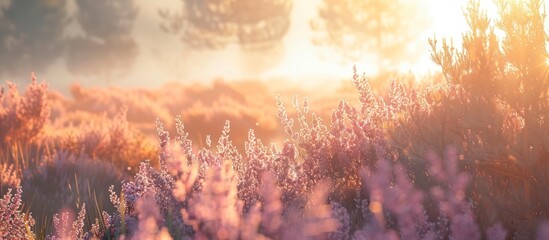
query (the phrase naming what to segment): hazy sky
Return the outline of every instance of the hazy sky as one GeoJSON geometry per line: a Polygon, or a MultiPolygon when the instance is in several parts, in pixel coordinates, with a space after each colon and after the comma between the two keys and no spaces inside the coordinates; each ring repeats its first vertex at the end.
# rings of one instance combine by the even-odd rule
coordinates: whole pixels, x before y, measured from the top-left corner
{"type": "MultiPolygon", "coordinates": [[[[58,59],[44,72],[36,72],[40,79],[46,79],[53,88],[66,89],[72,82],[79,82],[85,85],[155,86],[170,81],[186,82],[207,81],[220,76],[225,79],[236,79],[244,77],[256,77],[255,74],[246,74],[240,51],[235,46],[219,52],[197,52],[186,49],[177,36],[164,33],[159,27],[161,20],[157,11],[162,8],[179,11],[181,4],[180,0],[164,0],[160,1],[140,0],[135,0],[138,12],[131,35],[138,45],[138,53],[134,63],[127,74],[115,80],[107,81],[98,77],[89,77],[75,76],[68,72],[64,59],[58,59]]],[[[361,72],[373,72],[372,63],[362,62],[342,64],[336,61],[324,51],[311,43],[312,34],[309,23],[312,18],[316,16],[321,0],[296,0],[293,7],[291,27],[284,40],[285,52],[280,56],[281,60],[279,64],[258,76],[262,79],[273,79],[284,78],[301,83],[308,83],[321,80],[326,81],[331,80],[335,81],[352,76],[352,66],[356,64],[361,72]]],[[[432,27],[425,32],[419,34],[424,42],[420,50],[426,54],[414,65],[402,66],[402,70],[411,70],[419,72],[436,69],[430,62],[428,49],[427,38],[432,36],[436,31],[437,37],[448,36],[457,36],[466,28],[462,19],[460,5],[464,1],[446,0],[425,0],[430,2],[429,7],[423,14],[433,15],[432,27]]],[[[82,30],[73,21],[66,32],[67,35],[77,35],[82,30]]],[[[74,0],[69,0],[67,8],[71,14],[75,11],[76,7],[74,0]]],[[[21,79],[1,79],[20,82],[28,76],[21,76],[21,79]]],[[[0,5],[6,5],[8,0],[0,0],[0,5]]]]}

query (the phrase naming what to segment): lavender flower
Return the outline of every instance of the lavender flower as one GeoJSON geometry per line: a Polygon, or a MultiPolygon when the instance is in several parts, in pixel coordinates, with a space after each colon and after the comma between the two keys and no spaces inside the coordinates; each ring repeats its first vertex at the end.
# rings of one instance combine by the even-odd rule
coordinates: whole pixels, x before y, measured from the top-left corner
{"type": "Polygon", "coordinates": [[[76,219],[74,219],[72,212],[68,211],[63,211],[59,214],[55,214],[53,218],[55,231],[55,234],[48,236],[48,239],[53,240],[84,239],[84,220],[86,215],[85,204],[83,204],[80,210],[76,219]]]}
{"type": "Polygon", "coordinates": [[[19,186],[17,189],[15,194],[12,193],[12,188],[8,189],[7,193],[0,200],[0,238],[5,239],[34,239],[34,236],[30,229],[30,228],[34,226],[34,220],[31,215],[26,215],[22,213],[22,199],[21,201],[22,188],[19,186]]]}

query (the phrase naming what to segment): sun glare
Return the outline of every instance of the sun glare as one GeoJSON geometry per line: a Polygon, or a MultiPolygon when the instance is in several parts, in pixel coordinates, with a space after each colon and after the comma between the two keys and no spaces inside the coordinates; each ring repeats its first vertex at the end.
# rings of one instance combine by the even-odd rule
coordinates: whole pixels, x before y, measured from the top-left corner
{"type": "MultiPolygon", "coordinates": [[[[310,81],[303,79],[313,79],[315,82],[318,77],[337,78],[343,78],[348,77],[353,66],[368,74],[375,74],[375,63],[370,60],[362,60],[350,63],[343,63],[335,61],[335,56],[329,55],[319,56],[318,52],[321,47],[311,45],[308,41],[303,41],[311,32],[307,21],[296,22],[290,31],[290,36],[285,40],[288,50],[286,54],[286,59],[279,66],[268,71],[262,76],[266,78],[276,78],[280,77],[297,79],[302,83],[310,81]],[[313,59],[309,56],[315,56],[313,59]]],[[[468,30],[467,24],[463,15],[463,11],[467,4],[467,0],[423,0],[427,5],[428,9],[422,9],[423,12],[419,12],[416,14],[428,14],[430,19],[429,28],[418,34],[422,35],[421,42],[414,48],[421,48],[419,52],[423,53],[422,57],[413,63],[407,64],[403,64],[397,68],[405,72],[411,71],[417,74],[422,74],[440,70],[430,59],[428,42],[428,38],[451,38],[458,47],[461,43],[461,34],[468,30]]],[[[313,9],[309,8],[310,3],[297,1],[294,6],[294,18],[312,18],[318,13],[313,9]]],[[[497,17],[497,11],[496,7],[491,0],[481,0],[481,6],[491,18],[497,17]]],[[[320,2],[316,0],[313,2],[320,2]]]]}
{"type": "MultiPolygon", "coordinates": [[[[458,47],[461,43],[461,39],[462,33],[466,32],[468,28],[467,23],[463,15],[468,0],[426,0],[428,5],[428,13],[432,20],[430,29],[428,29],[429,37],[443,38],[452,39],[453,43],[458,47]]],[[[440,69],[432,61],[427,51],[426,51],[425,56],[414,65],[408,66],[416,73],[422,74],[423,73],[440,69]]],[[[490,0],[481,0],[480,2],[481,8],[485,10],[488,16],[492,19],[497,18],[497,6],[490,0]]]]}
{"type": "MultiPolygon", "coordinates": [[[[467,28],[467,24],[463,15],[463,11],[468,1],[466,0],[428,0],[430,14],[433,18],[433,29],[437,36],[448,37],[459,37],[467,28]]],[[[490,18],[497,18],[497,8],[491,0],[480,0],[481,8],[485,10],[490,18]]]]}

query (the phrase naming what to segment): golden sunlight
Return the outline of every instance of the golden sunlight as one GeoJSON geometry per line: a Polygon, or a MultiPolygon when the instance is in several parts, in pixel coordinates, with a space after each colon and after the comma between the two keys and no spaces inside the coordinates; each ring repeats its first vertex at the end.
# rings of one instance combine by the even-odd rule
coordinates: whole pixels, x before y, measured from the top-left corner
{"type": "MultiPolygon", "coordinates": [[[[308,21],[295,21],[285,41],[287,49],[285,58],[280,65],[266,72],[262,77],[269,78],[296,78],[301,83],[317,83],[320,77],[328,79],[339,78],[343,79],[348,77],[353,66],[357,66],[360,72],[364,72],[368,74],[376,74],[376,61],[369,57],[362,59],[345,62],[337,62],[337,54],[327,52],[321,53],[323,48],[310,44],[308,37],[312,34],[308,21]]],[[[461,44],[461,34],[467,30],[467,25],[462,12],[468,0],[423,0],[428,9],[421,9],[417,11],[426,11],[429,17],[428,28],[414,33],[419,36],[419,41],[409,47],[418,50],[421,57],[412,63],[402,64],[394,67],[403,72],[412,72],[416,74],[422,74],[440,70],[430,59],[428,38],[452,38],[456,45],[461,44]]],[[[320,0],[315,0],[311,2],[299,1],[294,3],[293,19],[304,18],[309,20],[317,15],[316,8],[310,8],[311,4],[320,4],[320,0]]],[[[495,17],[497,13],[495,5],[489,0],[482,0],[481,4],[489,16],[495,17]]],[[[355,36],[344,36],[344,41],[355,36]]],[[[426,14],[423,12],[417,12],[417,14],[426,14]]]]}
{"type": "Polygon", "coordinates": [[[432,239],[549,239],[549,123],[549,22],[545,21],[545,0],[113,0],[0,0],[0,239],[172,239],[432,239]]]}
{"type": "MultiPolygon", "coordinates": [[[[430,14],[433,18],[433,32],[436,32],[437,36],[446,37],[452,37],[456,40],[460,40],[458,38],[467,28],[467,24],[463,15],[463,11],[468,1],[466,0],[428,0],[430,14]]],[[[493,19],[497,17],[497,8],[492,0],[481,0],[480,2],[481,6],[487,13],[489,17],[493,19]]]]}

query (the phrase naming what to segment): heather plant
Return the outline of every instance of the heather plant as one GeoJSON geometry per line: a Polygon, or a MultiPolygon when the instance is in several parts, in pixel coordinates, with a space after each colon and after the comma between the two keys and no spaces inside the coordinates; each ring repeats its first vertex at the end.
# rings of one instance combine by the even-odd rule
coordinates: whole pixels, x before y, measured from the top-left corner
{"type": "MultiPolygon", "coordinates": [[[[429,224],[423,205],[423,198],[424,193],[414,187],[407,174],[400,164],[393,168],[388,161],[382,158],[377,163],[375,171],[373,172],[365,168],[362,173],[364,184],[367,188],[369,193],[369,202],[368,209],[364,212],[368,213],[363,218],[368,225],[357,234],[376,235],[385,235],[388,237],[398,233],[402,239],[419,239],[432,238],[434,233],[429,224]],[[389,212],[394,215],[390,218],[385,216],[389,212]],[[397,221],[395,223],[390,221],[397,221]]],[[[437,234],[445,234],[441,232],[437,234]]]]}
{"type": "Polygon", "coordinates": [[[267,147],[264,146],[260,140],[256,138],[253,130],[249,130],[248,141],[245,142],[245,153],[246,158],[240,161],[236,169],[240,174],[238,183],[238,193],[240,199],[244,199],[247,204],[252,204],[258,200],[260,191],[262,175],[267,168],[268,163],[272,162],[272,157],[267,154],[267,147]]]}
{"type": "Polygon", "coordinates": [[[283,223],[282,210],[283,212],[283,204],[281,200],[282,195],[280,190],[276,184],[276,176],[273,172],[269,171],[270,172],[264,172],[262,176],[263,183],[261,187],[262,210],[261,215],[261,228],[264,236],[272,238],[280,237],[281,231],[281,227],[283,223]]]}
{"type": "Polygon", "coordinates": [[[105,117],[95,118],[71,127],[66,127],[61,130],[54,131],[48,137],[53,149],[61,151],[66,151],[76,155],[84,154],[98,161],[106,161],[118,166],[118,169],[126,171],[127,168],[131,172],[135,172],[140,162],[148,159],[156,163],[157,150],[149,139],[129,124],[126,115],[126,109],[122,109],[111,119],[106,119],[105,117]]]}
{"type": "Polygon", "coordinates": [[[471,30],[464,35],[462,51],[444,41],[441,47],[433,39],[433,60],[442,67],[447,82],[426,87],[413,85],[396,77],[383,89],[355,71],[352,82],[358,94],[358,103],[341,99],[329,114],[315,112],[310,100],[293,98],[288,109],[280,96],[275,110],[258,110],[269,97],[254,93],[247,94],[235,85],[216,83],[210,88],[190,87],[183,90],[187,99],[179,97],[181,88],[171,87],[162,98],[158,92],[134,91],[127,98],[122,91],[109,89],[105,94],[107,101],[91,104],[102,97],[100,90],[87,91],[75,87],[75,101],[56,98],[55,123],[48,125],[46,86],[31,82],[27,95],[20,97],[13,85],[9,97],[2,96],[0,116],[2,143],[10,144],[2,153],[0,183],[11,188],[20,185],[15,195],[9,189],[0,202],[0,235],[4,238],[101,239],[195,239],[503,239],[546,238],[549,201],[544,191],[549,182],[547,164],[547,87],[545,37],[540,1],[499,1],[500,18],[492,21],[481,10],[478,1],[471,1],[465,11],[471,30]],[[158,106],[155,128],[159,144],[153,147],[132,123],[143,121],[138,115],[158,106]],[[285,131],[285,138],[278,144],[267,145],[263,135],[285,131]],[[280,122],[279,129],[260,116],[275,112],[280,122]],[[35,165],[19,164],[18,159],[27,159],[31,156],[37,160],[35,165]],[[33,230],[34,220],[24,211],[38,214],[38,228],[33,230]],[[212,132],[221,129],[217,144],[212,142],[212,132]],[[62,209],[81,209],[75,218],[62,209]],[[182,113],[173,120],[164,120],[171,113],[182,113]],[[130,104],[128,112],[118,110],[126,103],[130,104]],[[143,107],[136,103],[139,98],[147,99],[143,107]],[[248,130],[249,126],[257,123],[262,127],[248,130]],[[169,132],[174,130],[178,134],[171,140],[169,132]],[[95,113],[104,109],[106,113],[101,117],[95,113]],[[55,211],[53,226],[48,221],[55,211]],[[196,128],[200,124],[207,126],[207,130],[196,128]],[[112,205],[102,205],[108,197],[112,205]],[[129,166],[134,176],[126,175],[129,166]],[[497,35],[496,27],[506,34],[497,35]],[[107,108],[110,100],[116,103],[107,108]]]}
{"type": "Polygon", "coordinates": [[[81,111],[93,113],[105,113],[111,117],[118,115],[123,107],[127,108],[127,120],[138,127],[150,122],[157,118],[161,118],[163,121],[171,124],[171,116],[169,111],[159,96],[152,91],[146,91],[141,89],[129,90],[111,87],[106,89],[92,88],[87,88],[74,84],[70,89],[72,99],[65,101],[65,108],[70,112],[81,111]]]}
{"type": "Polygon", "coordinates": [[[447,146],[456,146],[461,154],[459,168],[471,173],[471,184],[464,195],[472,199],[476,220],[483,231],[500,221],[509,232],[508,236],[523,238],[532,238],[541,218],[548,218],[547,207],[549,202],[543,191],[547,181],[548,136],[549,130],[546,120],[549,112],[547,97],[548,82],[546,72],[548,68],[546,46],[547,37],[544,28],[544,14],[542,1],[532,0],[528,1],[496,1],[500,15],[498,19],[490,19],[477,1],[470,1],[466,7],[465,16],[470,29],[463,37],[462,49],[458,49],[444,39],[441,46],[437,40],[431,40],[432,58],[443,70],[447,83],[428,88],[413,97],[414,101],[407,110],[401,114],[400,123],[391,133],[392,142],[407,152],[416,170],[416,178],[425,180],[425,174],[421,173],[424,159],[421,155],[430,149],[441,155],[447,146]]]}
{"type": "Polygon", "coordinates": [[[168,132],[163,129],[161,122],[157,119],[157,128],[159,140],[159,160],[160,164],[159,169],[153,168],[148,160],[140,164],[139,169],[132,181],[127,181],[122,184],[121,193],[120,197],[117,196],[112,187],[108,190],[111,192],[111,201],[119,211],[113,218],[114,222],[110,223],[113,233],[119,235],[126,235],[133,236],[136,226],[143,224],[142,221],[149,221],[139,216],[138,202],[144,201],[148,204],[156,204],[159,208],[158,213],[152,214],[155,216],[159,214],[163,217],[151,218],[159,220],[155,223],[150,223],[157,227],[169,225],[168,231],[175,236],[182,236],[187,234],[188,228],[183,224],[182,215],[176,211],[181,208],[181,204],[178,198],[182,201],[186,198],[186,194],[190,189],[181,185],[188,186],[195,180],[187,170],[178,168],[181,166],[186,166],[187,162],[178,158],[174,158],[172,151],[168,132]],[[184,177],[191,183],[181,182],[184,177]],[[157,222],[161,219],[166,219],[166,222],[157,222]]]}
{"type": "MultiPolygon", "coordinates": [[[[114,234],[132,236],[133,232],[139,224],[139,209],[136,204],[144,198],[151,198],[146,201],[152,201],[159,206],[159,214],[161,214],[161,219],[169,219],[169,223],[174,229],[169,229],[175,235],[185,231],[185,227],[181,218],[181,214],[177,213],[179,205],[175,197],[172,193],[174,186],[174,179],[170,174],[164,170],[155,170],[147,161],[140,165],[139,170],[133,181],[123,182],[121,190],[121,196],[119,197],[114,193],[113,188],[110,189],[111,193],[111,201],[119,211],[114,217],[115,222],[111,223],[111,228],[116,229],[114,234]]],[[[157,226],[166,226],[157,223],[157,226]]]]}
{"type": "Polygon", "coordinates": [[[34,220],[30,214],[24,214],[22,207],[22,200],[21,198],[22,188],[19,186],[16,191],[16,193],[12,193],[11,187],[6,194],[0,200],[0,238],[5,239],[34,239],[34,235],[31,229],[35,224],[34,220]]]}
{"type": "Polygon", "coordinates": [[[347,209],[342,205],[335,201],[330,203],[331,211],[331,217],[335,223],[331,227],[337,226],[333,232],[328,233],[328,239],[350,239],[351,231],[351,219],[347,209]]]}
{"type": "MultiPolygon", "coordinates": [[[[155,166],[149,162],[142,162],[133,178],[122,182],[119,195],[113,185],[110,189],[110,199],[114,206],[110,213],[101,212],[102,206],[90,211],[88,225],[82,223],[83,209],[74,225],[69,215],[58,215],[53,237],[86,238],[157,238],[161,239],[200,238],[250,239],[263,238],[361,239],[365,238],[408,239],[438,239],[467,237],[473,239],[484,237],[501,239],[508,235],[506,226],[495,224],[486,229],[476,224],[478,217],[467,187],[473,175],[458,166],[466,156],[449,149],[446,158],[439,159],[436,152],[426,156],[427,162],[423,163],[428,175],[422,178],[406,153],[384,138],[392,130],[398,129],[398,124],[409,116],[407,112],[417,101],[429,107],[426,99],[411,94],[400,84],[393,82],[389,92],[384,98],[372,93],[366,78],[355,75],[354,81],[359,93],[360,107],[353,107],[344,100],[334,109],[330,125],[324,125],[323,120],[310,111],[308,99],[300,103],[296,97],[292,103],[298,118],[293,119],[287,114],[282,101],[278,101],[278,116],[289,137],[279,150],[276,144],[266,148],[253,132],[249,131],[243,154],[234,146],[229,136],[231,124],[226,121],[216,147],[212,146],[211,136],[206,138],[206,146],[196,149],[180,116],[175,118],[177,137],[172,141],[159,119],[156,123],[159,140],[158,153],[159,164],[155,166]]],[[[60,159],[45,160],[44,166],[79,166],[88,171],[93,168],[83,163],[97,165],[98,161],[82,151],[80,159],[70,153],[53,155],[60,159]]],[[[28,172],[26,176],[59,176],[60,180],[72,178],[60,173],[68,171],[40,167],[36,173],[28,172]]],[[[77,182],[84,182],[85,171],[77,172],[75,182],[59,181],[59,186],[67,184],[70,189],[87,189],[77,182]]],[[[76,199],[76,207],[91,203],[90,199],[76,199]]],[[[63,193],[58,196],[70,196],[75,193],[63,193]]],[[[29,184],[37,188],[43,188],[38,184],[29,184]]],[[[88,182],[87,191],[92,191],[88,182]]]]}
{"type": "Polygon", "coordinates": [[[116,185],[119,189],[121,181],[127,178],[124,173],[111,163],[96,160],[84,155],[76,155],[66,152],[59,152],[49,157],[45,157],[38,167],[31,169],[26,169],[21,179],[21,185],[24,191],[22,195],[26,202],[25,208],[35,214],[37,225],[41,227],[36,230],[38,236],[45,236],[53,226],[51,224],[53,214],[57,213],[65,209],[70,209],[86,204],[87,217],[92,219],[101,217],[101,211],[113,212],[114,208],[110,204],[106,204],[110,196],[105,190],[112,185],[116,185]]]}
{"type": "Polygon", "coordinates": [[[439,209],[443,216],[448,218],[449,222],[449,233],[452,238],[457,239],[481,239],[481,234],[475,219],[470,203],[467,198],[466,190],[469,179],[469,174],[458,171],[458,155],[455,149],[449,148],[446,152],[445,160],[438,159],[431,151],[427,156],[428,164],[428,174],[441,183],[441,185],[433,187],[431,190],[432,197],[437,201],[439,209]]]}
{"type": "Polygon", "coordinates": [[[307,112],[309,107],[306,100],[301,110],[299,104],[295,103],[293,107],[297,108],[299,131],[292,130],[293,120],[287,118],[279,103],[279,117],[293,141],[290,146],[294,147],[298,165],[299,174],[303,174],[304,177],[296,177],[305,181],[305,189],[310,189],[310,186],[324,178],[329,178],[336,185],[337,193],[332,194],[347,205],[352,203],[357,189],[360,184],[360,177],[359,170],[364,166],[374,166],[377,160],[376,150],[380,150],[387,153],[387,157],[393,153],[385,144],[381,144],[384,140],[384,135],[388,125],[395,124],[397,108],[402,108],[407,100],[395,99],[386,105],[383,98],[374,95],[370,89],[368,82],[364,76],[359,77],[355,69],[354,83],[359,92],[360,108],[354,107],[342,99],[332,113],[331,122],[329,126],[324,125],[321,119],[313,113],[308,116],[307,112]]]}
{"type": "Polygon", "coordinates": [[[2,193],[5,191],[2,191],[8,187],[11,188],[16,188],[14,187],[20,186],[21,180],[17,173],[15,168],[13,164],[10,164],[4,163],[0,165],[0,193],[2,193]]]}
{"type": "Polygon", "coordinates": [[[123,235],[131,237],[140,236],[147,233],[136,230],[146,227],[141,216],[143,210],[150,213],[150,209],[144,209],[139,203],[143,201],[156,206],[158,212],[152,214],[152,220],[146,220],[151,227],[147,228],[148,234],[165,234],[164,229],[174,238],[184,237],[234,239],[240,238],[253,239],[260,236],[282,237],[287,236],[320,236],[335,229],[337,224],[332,218],[330,205],[323,205],[327,195],[326,181],[321,182],[302,196],[304,205],[295,205],[287,216],[283,216],[283,209],[281,195],[276,184],[274,175],[263,175],[267,168],[259,166],[252,162],[257,158],[262,160],[261,151],[266,151],[254,137],[252,131],[246,148],[248,159],[242,159],[229,139],[230,126],[228,121],[218,142],[217,151],[210,150],[208,146],[195,153],[178,116],[176,120],[179,135],[174,141],[170,140],[168,132],[164,130],[161,123],[157,122],[158,134],[160,142],[160,167],[156,169],[146,162],[141,164],[139,171],[132,181],[125,182],[122,186],[120,197],[111,189],[111,200],[118,210],[110,224],[111,232],[118,236],[123,235]],[[323,211],[320,215],[314,211],[322,206],[323,211]],[[234,159],[241,162],[235,165],[230,159],[234,159]],[[250,178],[240,175],[240,173],[249,174],[250,178]],[[288,219],[289,224],[285,225],[283,219],[288,219]],[[238,165],[242,167],[241,171],[237,171],[238,165]]]}
{"type": "Polygon", "coordinates": [[[231,136],[237,146],[242,150],[244,146],[242,144],[248,137],[248,129],[252,128],[255,130],[255,134],[263,139],[268,138],[272,139],[276,136],[280,136],[277,126],[277,122],[273,115],[273,111],[264,107],[271,104],[274,98],[273,94],[265,94],[263,86],[256,86],[252,84],[240,83],[234,83],[230,84],[219,81],[215,81],[211,87],[205,87],[195,86],[181,89],[176,87],[170,90],[164,89],[173,98],[164,98],[165,104],[173,115],[179,115],[189,128],[187,130],[191,139],[197,144],[203,146],[205,145],[205,136],[209,134],[211,135],[221,133],[225,120],[230,120],[232,132],[231,136]],[[203,130],[194,126],[205,126],[204,128],[209,130],[203,130]],[[183,96],[180,91],[184,92],[183,96]]]}
{"type": "Polygon", "coordinates": [[[368,197],[358,202],[356,209],[362,213],[363,225],[354,226],[354,238],[418,239],[506,239],[508,231],[499,222],[482,231],[477,223],[472,200],[466,193],[471,174],[458,168],[459,157],[455,148],[448,147],[442,160],[433,150],[427,153],[426,171],[433,181],[429,188],[425,190],[418,188],[412,178],[415,174],[411,171],[407,171],[399,161],[388,161],[383,151],[378,151],[379,159],[374,169],[366,167],[361,170],[363,185],[366,189],[368,197]]]}
{"type": "Polygon", "coordinates": [[[83,231],[84,224],[84,220],[86,215],[85,204],[83,204],[80,210],[76,219],[75,220],[73,214],[69,211],[63,211],[58,214],[56,213],[53,217],[54,229],[55,227],[54,235],[50,235],[45,239],[53,240],[76,239],[80,240],[84,238],[84,229],[83,231]]]}
{"type": "Polygon", "coordinates": [[[208,171],[202,188],[199,194],[192,197],[189,201],[189,209],[183,211],[182,214],[185,218],[192,226],[197,238],[235,239],[238,237],[240,222],[240,216],[239,209],[243,208],[239,204],[236,188],[237,180],[233,169],[228,161],[222,166],[214,166],[208,171]]]}
{"type": "Polygon", "coordinates": [[[141,199],[137,202],[137,207],[141,210],[138,215],[138,219],[137,234],[132,237],[132,239],[160,239],[158,240],[172,239],[166,227],[159,228],[158,222],[162,221],[158,207],[154,200],[145,197],[141,199]]]}
{"type": "Polygon", "coordinates": [[[1,173],[0,178],[0,194],[5,194],[8,187],[15,188],[20,182],[23,172],[39,164],[41,156],[46,153],[47,147],[42,140],[43,136],[47,134],[46,129],[50,112],[49,103],[47,96],[48,91],[46,83],[38,83],[34,74],[31,74],[31,83],[27,86],[24,94],[19,93],[17,86],[14,83],[8,82],[9,89],[6,95],[4,88],[0,88],[0,166],[1,173]]]}
{"type": "Polygon", "coordinates": [[[262,139],[272,139],[282,131],[277,131],[277,122],[270,109],[263,107],[272,103],[274,96],[264,92],[273,92],[262,84],[246,81],[230,83],[217,80],[210,84],[168,84],[157,89],[135,89],[131,90],[118,88],[89,88],[76,85],[71,87],[72,99],[62,98],[53,96],[61,106],[55,108],[56,113],[51,124],[64,128],[72,124],[76,126],[92,117],[105,115],[109,118],[113,118],[119,114],[121,108],[127,108],[127,120],[130,126],[150,137],[155,137],[156,131],[154,120],[159,117],[170,131],[175,131],[172,116],[179,114],[188,127],[189,138],[199,145],[204,145],[206,135],[218,134],[222,129],[225,120],[231,120],[233,132],[232,137],[242,150],[243,142],[247,137],[247,130],[253,128],[262,139]]]}
{"type": "MultiPolygon", "coordinates": [[[[14,83],[8,82],[9,89],[6,95],[3,88],[0,89],[0,141],[4,147],[18,142],[25,144],[36,138],[42,131],[49,117],[49,113],[47,94],[47,87],[46,83],[38,83],[34,74],[31,74],[31,82],[27,87],[25,92],[22,96],[14,83]]],[[[2,149],[4,152],[6,149],[2,149]]]]}

